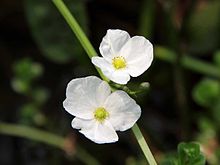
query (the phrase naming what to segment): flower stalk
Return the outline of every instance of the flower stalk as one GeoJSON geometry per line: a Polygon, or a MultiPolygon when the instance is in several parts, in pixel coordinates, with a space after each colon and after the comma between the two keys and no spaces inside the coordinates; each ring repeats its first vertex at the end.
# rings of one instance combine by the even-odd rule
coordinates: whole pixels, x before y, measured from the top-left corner
{"type": "Polygon", "coordinates": [[[149,163],[149,165],[157,165],[156,160],[155,160],[153,155],[152,154],[148,145],[145,140],[143,134],[142,136],[141,130],[140,130],[138,125],[137,124],[134,124],[133,128],[132,126],[132,130],[139,144],[139,145],[143,152],[145,156],[149,163]]]}
{"type": "MultiPolygon", "coordinates": [[[[186,69],[188,69],[196,73],[202,74],[206,76],[209,76],[214,77],[220,79],[220,71],[218,67],[218,66],[212,64],[198,59],[196,58],[194,58],[188,54],[184,54],[179,60],[180,65],[186,69]]],[[[175,64],[177,61],[177,53],[173,51],[162,46],[158,46],[155,46],[154,51],[155,49],[155,57],[160,60],[168,62],[172,64],[175,64]]]]}
{"type": "MultiPolygon", "coordinates": [[[[92,45],[81,28],[80,27],[76,20],[70,12],[62,0],[53,0],[53,2],[59,11],[67,22],[70,27],[75,34],[78,39],[85,50],[90,58],[91,58],[97,55],[97,54],[92,45]]],[[[149,164],[150,165],[157,165],[157,164],[146,142],[137,124],[135,124],[132,129],[133,132],[144,154],[149,164]]],[[[102,79],[108,82],[110,81],[102,74],[102,72],[98,68],[96,68],[102,79]]]]}
{"type": "MultiPolygon", "coordinates": [[[[90,42],[83,31],[73,15],[70,12],[62,0],[53,0],[53,2],[66,21],[71,29],[75,34],[77,38],[86,52],[89,57],[90,58],[91,58],[98,55],[97,54],[95,50],[90,42]]],[[[108,82],[110,81],[103,75],[103,74],[100,69],[96,67],[97,70],[102,79],[108,82]]]]}

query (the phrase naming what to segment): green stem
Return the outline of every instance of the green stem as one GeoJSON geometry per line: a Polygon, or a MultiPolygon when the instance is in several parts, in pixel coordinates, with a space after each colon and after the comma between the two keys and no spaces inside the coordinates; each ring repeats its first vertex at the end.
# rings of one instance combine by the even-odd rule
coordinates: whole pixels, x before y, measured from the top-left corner
{"type": "Polygon", "coordinates": [[[155,161],[154,157],[151,152],[149,147],[144,138],[144,137],[141,132],[137,124],[135,124],[132,128],[132,130],[139,144],[139,145],[143,152],[149,164],[150,165],[157,165],[156,160],[155,161]]]}
{"type": "Polygon", "coordinates": [[[53,0],[54,3],[66,21],[72,30],[75,34],[78,39],[88,55],[91,59],[94,55],[95,57],[97,54],[95,50],[86,36],[82,30],[80,26],[76,20],[67,8],[65,4],[64,4],[62,0],[53,0]]]}
{"type": "MultiPolygon", "coordinates": [[[[44,143],[48,145],[51,145],[65,151],[65,144],[66,140],[65,138],[51,133],[34,128],[26,126],[11,124],[0,122],[0,134],[15,136],[28,139],[33,140],[44,143]]],[[[78,146],[76,150],[76,152],[74,156],[83,162],[88,165],[100,165],[100,163],[82,148],[78,146]]]]}
{"type": "Polygon", "coordinates": [[[33,140],[39,141],[43,143],[51,145],[58,148],[63,149],[65,140],[64,139],[64,138],[58,136],[48,132],[33,128],[26,126],[24,126],[11,124],[2,123],[1,121],[0,126],[0,133],[7,135],[16,136],[26,138],[33,140]]]}
{"type": "MultiPolygon", "coordinates": [[[[91,44],[87,38],[85,34],[80,27],[77,22],[68,9],[62,0],[53,0],[54,3],[69,25],[72,30],[76,35],[82,45],[90,58],[91,58],[97,54],[91,44]]],[[[153,157],[146,142],[137,125],[136,123],[135,125],[132,129],[135,135],[145,156],[149,162],[150,165],[156,165],[156,162],[153,157]],[[145,148],[146,147],[148,148],[145,148]]],[[[97,69],[102,79],[108,82],[110,81],[102,74],[102,73],[99,69],[97,69]]]]}
{"type": "MultiPolygon", "coordinates": [[[[189,69],[195,72],[209,76],[215,77],[219,79],[220,79],[220,71],[218,67],[209,63],[199,60],[189,56],[190,55],[184,55],[179,59],[180,61],[180,65],[181,65],[187,69],[189,69]]],[[[176,53],[164,47],[160,46],[155,46],[155,57],[158,59],[169,62],[173,64],[175,64],[177,60],[177,56],[176,53]]]]}
{"type": "MultiPolygon", "coordinates": [[[[95,50],[87,37],[74,17],[68,9],[62,0],[53,0],[53,2],[66,21],[70,27],[71,29],[74,33],[79,41],[86,52],[88,54],[89,58],[91,58],[95,56],[97,56],[97,54],[95,50]]],[[[97,70],[102,79],[108,82],[110,81],[103,75],[103,74],[100,69],[96,67],[97,70]]]]}
{"type": "Polygon", "coordinates": [[[152,36],[154,28],[156,11],[156,1],[154,0],[143,0],[141,6],[139,22],[139,30],[138,30],[140,34],[150,39],[152,36]]]}

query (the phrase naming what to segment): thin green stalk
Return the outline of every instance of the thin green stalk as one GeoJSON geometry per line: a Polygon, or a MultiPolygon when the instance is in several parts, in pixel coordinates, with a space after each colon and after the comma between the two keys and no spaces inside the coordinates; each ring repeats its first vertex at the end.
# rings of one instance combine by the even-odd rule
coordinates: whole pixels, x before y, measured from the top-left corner
{"type": "MultiPolygon", "coordinates": [[[[19,125],[11,124],[0,122],[0,134],[8,135],[13,136],[24,138],[44,143],[58,148],[65,151],[65,143],[66,139],[65,138],[46,131],[44,131],[31,127],[19,125]]],[[[78,146],[76,150],[76,152],[74,156],[80,160],[81,161],[88,165],[100,165],[100,163],[82,148],[78,146]]]]}
{"type": "Polygon", "coordinates": [[[139,145],[143,152],[149,164],[150,165],[157,165],[156,160],[155,161],[154,157],[151,152],[149,147],[144,138],[144,137],[141,132],[137,124],[134,124],[133,128],[132,126],[132,130],[139,144],[139,145]]]}
{"type": "Polygon", "coordinates": [[[80,26],[74,17],[67,8],[65,4],[64,4],[62,0],[53,0],[54,3],[66,21],[72,30],[75,34],[78,39],[85,50],[90,58],[97,55],[96,51],[95,50],[86,36],[82,30],[80,26]]]}
{"type": "MultiPolygon", "coordinates": [[[[76,35],[82,45],[86,51],[89,57],[91,58],[97,54],[91,44],[87,38],[85,34],[80,27],[77,22],[68,9],[62,0],[53,0],[54,3],[69,25],[70,27],[76,35]]],[[[145,156],[149,162],[150,165],[156,165],[156,162],[153,157],[146,142],[137,125],[136,123],[132,129],[135,135],[145,156]],[[146,147],[148,148],[145,148],[146,147]]],[[[109,81],[102,73],[99,69],[97,69],[102,79],[106,81],[106,80],[109,81]]]]}
{"type": "MultiPolygon", "coordinates": [[[[88,54],[89,58],[91,58],[98,55],[97,54],[97,53],[83,31],[78,23],[74,17],[68,9],[62,0],[53,0],[53,2],[66,21],[70,27],[71,29],[74,33],[79,41],[86,52],[88,54]]],[[[96,67],[97,70],[102,79],[108,82],[110,81],[102,74],[102,73],[100,69],[96,67]]]]}
{"type": "Polygon", "coordinates": [[[156,1],[154,0],[143,0],[142,3],[140,12],[139,23],[139,30],[138,30],[140,34],[150,39],[152,36],[154,28],[156,11],[156,1]]]}
{"type": "Polygon", "coordinates": [[[58,148],[63,149],[64,145],[64,138],[48,132],[33,128],[26,126],[17,125],[4,123],[1,122],[0,125],[0,133],[7,135],[16,136],[26,138],[33,140],[39,141],[43,143],[51,145],[58,148]]]}
{"type": "MultiPolygon", "coordinates": [[[[179,60],[180,60],[180,63],[184,68],[189,69],[195,72],[209,76],[211,76],[220,79],[220,71],[218,67],[209,63],[203,61],[198,59],[196,59],[187,55],[183,55],[179,60]]],[[[158,59],[169,62],[173,64],[175,64],[177,60],[177,56],[176,53],[164,47],[160,46],[155,46],[155,57],[158,59]]]]}

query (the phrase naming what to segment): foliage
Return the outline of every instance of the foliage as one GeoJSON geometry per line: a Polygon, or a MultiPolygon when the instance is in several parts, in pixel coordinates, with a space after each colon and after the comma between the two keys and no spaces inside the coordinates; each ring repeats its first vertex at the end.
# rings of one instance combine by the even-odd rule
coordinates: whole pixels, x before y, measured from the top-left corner
{"type": "MultiPolygon", "coordinates": [[[[141,105],[142,111],[141,119],[138,124],[142,126],[143,133],[160,165],[220,165],[220,144],[219,140],[220,122],[220,30],[220,22],[219,18],[220,10],[220,0],[186,1],[175,1],[171,0],[163,1],[144,0],[140,1],[108,1],[64,0],[71,12],[76,18],[84,31],[88,32],[97,51],[102,37],[108,28],[117,28],[127,30],[133,35],[144,35],[151,40],[154,46],[154,60],[153,65],[148,72],[139,78],[133,78],[131,83],[127,86],[118,86],[110,81],[112,88],[123,90],[130,94],[141,105]],[[192,143],[179,143],[182,141],[196,141],[192,143]],[[169,152],[175,150],[178,143],[177,152],[169,152]]],[[[136,143],[129,131],[124,135],[119,133],[120,141],[116,144],[104,146],[95,145],[81,139],[81,135],[70,129],[70,120],[63,111],[62,102],[65,96],[65,86],[70,79],[87,75],[91,71],[89,62],[81,45],[51,1],[39,0],[24,0],[24,10],[19,1],[11,1],[3,0],[0,21],[1,36],[0,40],[1,44],[0,49],[1,57],[0,64],[1,84],[0,105],[1,111],[0,120],[18,125],[37,127],[45,130],[46,134],[53,131],[65,141],[65,152],[70,153],[77,153],[79,143],[98,160],[105,165],[114,164],[139,165],[146,164],[138,149],[134,147],[136,143]],[[26,17],[28,22],[24,18],[24,13],[26,17]]],[[[75,159],[68,154],[64,154],[52,148],[26,140],[0,136],[0,164],[29,164],[33,163],[40,164],[82,164],[89,160],[89,155],[80,155],[75,159]],[[2,161],[8,158],[9,163],[2,161]]]]}
{"type": "Polygon", "coordinates": [[[30,100],[20,107],[20,111],[19,115],[21,124],[22,123],[29,124],[33,123],[37,125],[41,125],[45,124],[46,120],[45,116],[40,112],[40,108],[44,105],[45,101],[48,99],[49,95],[48,91],[44,87],[35,85],[35,81],[41,77],[43,73],[43,67],[40,63],[34,62],[29,58],[25,58],[18,60],[14,65],[13,72],[14,70],[14,78],[13,78],[11,83],[14,90],[22,95],[23,95],[29,98],[30,100]]]}
{"type": "Polygon", "coordinates": [[[196,86],[193,91],[193,97],[194,99],[199,105],[207,107],[212,107],[218,104],[219,100],[220,92],[220,85],[218,81],[213,79],[208,78],[204,78],[206,79],[201,80],[196,86]]]}
{"type": "Polygon", "coordinates": [[[27,94],[31,88],[31,84],[32,84],[34,80],[41,76],[43,72],[43,68],[42,67],[39,63],[35,63],[29,58],[25,58],[16,62],[14,65],[13,72],[14,70],[14,78],[12,82],[12,86],[14,90],[20,93],[27,94]]]}
{"type": "Polygon", "coordinates": [[[201,154],[200,147],[198,144],[194,143],[180,143],[178,146],[178,161],[179,165],[205,165],[205,159],[204,155],[201,154]]]}
{"type": "Polygon", "coordinates": [[[203,154],[201,153],[199,144],[192,142],[187,143],[183,142],[178,145],[178,151],[176,157],[174,154],[166,156],[166,158],[162,161],[161,165],[205,165],[205,158],[203,154]]]}
{"type": "MultiPolygon", "coordinates": [[[[83,52],[82,48],[79,43],[72,33],[54,6],[51,1],[39,0],[26,0],[25,5],[27,16],[31,29],[34,38],[39,47],[42,51],[44,56],[53,61],[59,63],[66,63],[72,59],[76,59],[80,57],[82,59],[86,59],[86,56],[81,56],[82,52],[83,52]]],[[[79,21],[85,31],[86,29],[87,19],[86,17],[84,3],[83,1],[75,0],[68,0],[67,3],[70,9],[79,21]]]]}

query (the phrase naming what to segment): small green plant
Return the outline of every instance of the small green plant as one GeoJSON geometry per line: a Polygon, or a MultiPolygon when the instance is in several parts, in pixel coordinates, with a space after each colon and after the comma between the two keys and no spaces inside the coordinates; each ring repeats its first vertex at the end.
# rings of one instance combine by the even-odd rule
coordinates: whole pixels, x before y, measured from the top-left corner
{"type": "Polygon", "coordinates": [[[179,144],[177,148],[177,153],[168,155],[165,155],[165,159],[162,161],[160,165],[205,165],[206,161],[205,158],[200,149],[200,145],[198,143],[192,142],[187,143],[183,142],[179,144]]]}

